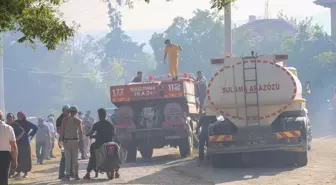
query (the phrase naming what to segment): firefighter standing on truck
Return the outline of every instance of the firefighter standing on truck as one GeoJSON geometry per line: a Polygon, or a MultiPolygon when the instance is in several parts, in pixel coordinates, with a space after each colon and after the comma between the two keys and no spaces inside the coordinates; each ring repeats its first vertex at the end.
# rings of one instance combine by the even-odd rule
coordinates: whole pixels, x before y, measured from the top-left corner
{"type": "Polygon", "coordinates": [[[169,64],[170,73],[171,75],[173,80],[177,80],[178,78],[178,52],[183,50],[182,49],[181,46],[174,44],[173,45],[169,39],[168,39],[163,42],[167,45],[166,46],[164,49],[164,64],[166,63],[166,59],[168,54],[169,64]]]}

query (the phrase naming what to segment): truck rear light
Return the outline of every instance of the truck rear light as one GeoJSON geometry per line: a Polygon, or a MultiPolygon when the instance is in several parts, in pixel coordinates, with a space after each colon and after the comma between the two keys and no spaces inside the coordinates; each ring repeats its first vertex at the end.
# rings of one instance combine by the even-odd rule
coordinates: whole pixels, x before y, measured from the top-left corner
{"type": "Polygon", "coordinates": [[[188,78],[189,74],[186,72],[184,72],[183,75],[184,78],[188,78]]]}

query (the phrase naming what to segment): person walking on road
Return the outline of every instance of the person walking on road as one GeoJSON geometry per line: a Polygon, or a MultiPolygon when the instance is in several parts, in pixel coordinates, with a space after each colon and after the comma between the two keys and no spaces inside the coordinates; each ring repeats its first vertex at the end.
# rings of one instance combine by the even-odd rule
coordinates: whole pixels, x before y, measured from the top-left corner
{"type": "Polygon", "coordinates": [[[19,177],[21,176],[21,172],[24,173],[23,178],[27,178],[28,172],[30,172],[32,168],[31,151],[30,140],[32,140],[36,133],[38,129],[36,125],[27,120],[26,116],[22,111],[17,113],[17,117],[18,119],[16,122],[24,129],[25,133],[20,140],[17,141],[18,151],[18,168],[17,166],[16,171],[17,173],[13,176],[15,177],[19,177]]]}
{"type": "Polygon", "coordinates": [[[174,44],[173,45],[169,39],[168,39],[163,42],[167,45],[166,46],[164,49],[164,64],[166,63],[166,59],[168,54],[169,64],[170,73],[171,75],[173,80],[178,80],[178,52],[183,50],[182,49],[181,46],[174,44]]]}
{"type": "MultiPolygon", "coordinates": [[[[16,140],[17,141],[21,139],[25,133],[22,127],[16,122],[15,121],[15,115],[12,113],[8,113],[6,117],[6,124],[10,125],[13,128],[16,140]]],[[[13,176],[15,172],[15,169],[11,168],[10,169],[9,177],[13,176]]]]}
{"type": "Polygon", "coordinates": [[[45,125],[43,118],[38,118],[38,129],[36,135],[36,151],[37,163],[39,164],[43,164],[43,161],[45,158],[46,151],[50,144],[50,133],[49,129],[47,125],[45,125]]]}
{"type": "MultiPolygon", "coordinates": [[[[51,152],[52,142],[54,141],[55,129],[52,122],[51,122],[49,118],[44,124],[45,125],[48,127],[50,139],[46,146],[45,150],[44,159],[49,160],[50,160],[51,156],[50,157],[51,152]]],[[[41,119],[43,120],[42,117],[41,119]]]]}
{"type": "Polygon", "coordinates": [[[98,109],[99,121],[93,125],[92,129],[85,135],[90,136],[91,136],[95,133],[96,133],[94,138],[96,139],[94,143],[91,144],[90,149],[90,155],[89,162],[87,168],[87,172],[83,179],[90,179],[90,172],[93,170],[97,170],[96,155],[95,153],[101,146],[102,145],[107,142],[112,142],[114,137],[116,136],[115,129],[114,125],[110,122],[106,120],[107,114],[106,109],[102,108],[98,109]]]}
{"type": "Polygon", "coordinates": [[[56,157],[53,153],[54,146],[57,133],[56,129],[55,120],[54,116],[49,116],[48,119],[48,123],[49,121],[52,125],[53,131],[52,129],[51,136],[51,145],[49,153],[50,152],[48,155],[51,157],[49,158],[56,158],[56,157]]]}
{"type": "Polygon", "coordinates": [[[94,123],[94,119],[91,115],[91,111],[89,110],[88,110],[83,118],[83,126],[84,136],[82,137],[86,138],[84,140],[84,152],[86,157],[88,155],[86,154],[90,151],[89,150],[91,143],[91,138],[85,135],[90,132],[92,128],[94,123]]]}
{"type": "MultiPolygon", "coordinates": [[[[62,122],[64,118],[69,116],[69,112],[70,106],[66,104],[67,105],[63,105],[62,110],[62,114],[57,118],[56,123],[57,133],[60,134],[60,133],[62,122]]],[[[59,146],[61,149],[61,157],[59,169],[59,179],[63,179],[65,176],[65,157],[63,147],[59,146]]],[[[72,176],[73,178],[73,174],[69,174],[72,176]]]]}
{"type": "Polygon", "coordinates": [[[14,130],[11,126],[6,124],[3,120],[3,113],[0,109],[0,165],[0,184],[3,185],[8,185],[8,180],[10,168],[11,167],[15,169],[17,167],[18,163],[17,159],[18,155],[18,153],[15,135],[14,130]]]}
{"type": "MultiPolygon", "coordinates": [[[[79,150],[81,154],[81,158],[82,160],[87,159],[85,151],[85,136],[83,136],[83,141],[81,143],[80,148],[79,150]]],[[[84,124],[83,119],[83,113],[79,111],[78,114],[77,113],[79,119],[82,120],[83,125],[84,124]]],[[[84,130],[83,133],[85,132],[84,130]]]]}
{"type": "Polygon", "coordinates": [[[70,180],[71,170],[71,166],[73,167],[73,171],[74,177],[75,180],[79,180],[78,171],[78,153],[79,147],[83,139],[82,123],[80,119],[76,117],[78,110],[76,106],[71,106],[69,110],[70,114],[70,116],[64,118],[62,122],[60,133],[60,142],[63,143],[65,156],[66,171],[66,175],[63,180],[70,180]]]}

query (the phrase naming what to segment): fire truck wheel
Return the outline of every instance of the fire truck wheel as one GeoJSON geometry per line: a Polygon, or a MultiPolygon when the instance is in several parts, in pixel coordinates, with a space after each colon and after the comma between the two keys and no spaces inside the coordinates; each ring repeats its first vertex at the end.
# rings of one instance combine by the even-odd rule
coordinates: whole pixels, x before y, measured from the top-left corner
{"type": "Polygon", "coordinates": [[[136,160],[137,150],[136,145],[132,144],[131,143],[129,147],[128,145],[127,152],[126,162],[133,163],[131,162],[136,162],[136,160]]]}
{"type": "Polygon", "coordinates": [[[153,152],[153,147],[146,145],[142,146],[141,146],[138,148],[142,157],[142,158],[147,159],[148,159],[152,158],[153,152]]]}
{"type": "Polygon", "coordinates": [[[193,137],[191,132],[190,131],[188,137],[182,140],[179,146],[179,151],[182,158],[186,157],[190,155],[191,155],[191,154],[193,150],[193,137]]]}

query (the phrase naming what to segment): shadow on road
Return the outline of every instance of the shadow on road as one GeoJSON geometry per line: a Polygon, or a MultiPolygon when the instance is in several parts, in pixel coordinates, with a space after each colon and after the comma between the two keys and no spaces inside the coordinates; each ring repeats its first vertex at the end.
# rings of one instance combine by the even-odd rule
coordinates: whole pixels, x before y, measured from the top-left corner
{"type": "MultiPolygon", "coordinates": [[[[279,165],[279,161],[274,160],[275,158],[259,155],[255,158],[250,159],[251,163],[247,164],[246,163],[240,164],[234,168],[213,169],[209,161],[201,167],[197,167],[196,160],[192,160],[191,158],[181,159],[178,155],[168,154],[167,155],[155,156],[150,160],[145,160],[139,157],[136,163],[129,163],[123,164],[121,171],[121,180],[116,180],[108,181],[105,179],[105,175],[100,175],[100,179],[72,181],[67,182],[56,180],[46,180],[59,169],[58,168],[54,168],[34,173],[44,173],[47,178],[33,183],[28,183],[25,185],[45,185],[74,184],[151,184],[163,184],[167,185],[186,184],[184,185],[199,184],[210,185],[224,183],[242,181],[260,178],[261,177],[274,176],[278,174],[296,169],[295,167],[282,167],[279,165]],[[160,165],[162,166],[156,168],[160,171],[155,171],[147,176],[137,175],[137,171],[140,174],[147,174],[140,170],[145,170],[151,166],[156,166],[160,165]],[[127,171],[131,171],[128,174],[127,171]]],[[[84,171],[86,167],[86,162],[81,162],[81,170],[84,171]]]]}
{"type": "MultiPolygon", "coordinates": [[[[61,185],[68,184],[94,184],[101,183],[105,182],[106,183],[110,182],[109,184],[113,182],[111,181],[112,182],[108,181],[107,179],[93,179],[91,180],[83,180],[73,181],[75,180],[67,181],[57,181],[49,182],[51,181],[47,182],[37,182],[26,184],[27,185],[59,185],[63,184],[61,185]]],[[[114,182],[113,184],[115,184],[114,182]]]]}
{"type": "MultiPolygon", "coordinates": [[[[273,158],[270,152],[269,154],[250,156],[248,159],[249,163],[240,163],[234,167],[228,168],[216,169],[211,167],[210,160],[201,167],[197,167],[196,160],[189,161],[185,161],[166,163],[166,168],[154,174],[136,179],[127,183],[130,184],[154,184],[153,179],[159,178],[162,180],[154,183],[163,184],[174,184],[173,182],[169,183],[169,182],[162,181],[168,173],[169,170],[171,174],[173,171],[175,175],[182,176],[190,179],[188,184],[219,184],[224,183],[241,181],[255,179],[262,177],[273,176],[285,172],[291,171],[296,169],[296,167],[290,166],[286,166],[286,164],[282,163],[281,158],[273,158]],[[274,159],[278,159],[277,161],[274,159]]],[[[174,181],[174,177],[170,177],[171,181],[174,181]]]]}
{"type": "Polygon", "coordinates": [[[277,167],[261,166],[251,165],[243,167],[230,168],[214,169],[208,164],[202,167],[196,167],[196,162],[195,161],[176,167],[172,167],[172,170],[182,173],[188,173],[194,175],[199,175],[202,179],[211,181],[216,184],[232,182],[239,181],[254,179],[258,178],[262,176],[272,176],[288,171],[295,169],[291,167],[277,167]]]}
{"type": "Polygon", "coordinates": [[[125,163],[122,168],[138,167],[141,166],[152,166],[165,164],[165,163],[174,161],[178,159],[179,159],[179,155],[175,154],[169,154],[167,155],[155,156],[150,159],[144,159],[140,157],[140,158],[138,157],[136,162],[134,163],[125,163]]]}

